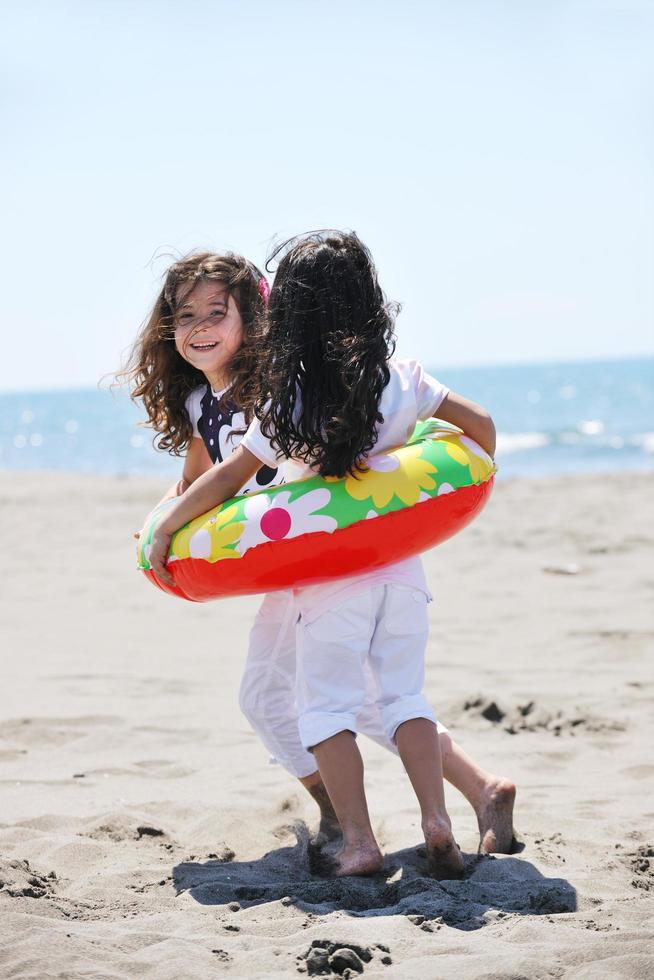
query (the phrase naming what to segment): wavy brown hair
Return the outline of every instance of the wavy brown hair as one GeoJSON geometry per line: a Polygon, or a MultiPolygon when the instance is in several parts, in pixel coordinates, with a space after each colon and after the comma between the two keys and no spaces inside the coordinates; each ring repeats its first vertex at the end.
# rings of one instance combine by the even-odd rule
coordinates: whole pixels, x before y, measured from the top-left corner
{"type": "Polygon", "coordinates": [[[129,384],[131,399],[142,402],[149,420],[143,424],[153,427],[157,434],[154,439],[156,447],[176,456],[182,455],[192,439],[192,426],[185,407],[186,398],[197,386],[208,383],[204,374],[185,360],[176,349],[174,337],[177,311],[181,301],[186,300],[198,282],[208,280],[219,282],[234,299],[243,322],[243,341],[228,367],[232,385],[223,397],[246,411],[246,422],[251,419],[257,361],[255,344],[259,321],[265,310],[262,285],[263,274],[255,265],[239,255],[203,252],[188,255],[173,264],[167,271],[162,289],[148,318],[143,325],[122,369],[116,376],[117,382],[129,384]]]}
{"type": "Polygon", "coordinates": [[[370,253],[355,234],[329,230],[309,233],[279,246],[270,261],[283,251],[270,296],[265,334],[261,338],[258,370],[260,378],[255,410],[263,432],[284,456],[298,458],[316,467],[322,475],[341,477],[355,471],[377,441],[377,425],[384,421],[378,406],[390,376],[388,361],[394,349],[394,318],[400,307],[386,302],[370,253]]]}

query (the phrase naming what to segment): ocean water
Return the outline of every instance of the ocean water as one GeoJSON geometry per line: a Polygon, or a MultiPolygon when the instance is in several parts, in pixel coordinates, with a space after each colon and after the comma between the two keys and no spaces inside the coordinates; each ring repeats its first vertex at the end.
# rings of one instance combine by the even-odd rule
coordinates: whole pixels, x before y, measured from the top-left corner
{"type": "MultiPolygon", "coordinates": [[[[486,406],[493,416],[498,432],[497,459],[500,477],[537,476],[577,473],[601,473],[654,469],[654,358],[641,359],[444,370],[435,373],[446,385],[486,406]]],[[[138,425],[142,414],[123,391],[83,390],[0,394],[0,469],[57,470],[116,475],[145,474],[175,477],[181,472],[182,461],[153,450],[151,431],[138,425]]]]}

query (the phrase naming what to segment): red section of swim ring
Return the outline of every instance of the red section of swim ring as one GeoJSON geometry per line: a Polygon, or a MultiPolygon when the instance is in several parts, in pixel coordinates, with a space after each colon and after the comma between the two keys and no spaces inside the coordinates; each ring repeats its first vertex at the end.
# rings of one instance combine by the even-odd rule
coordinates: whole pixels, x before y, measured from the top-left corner
{"type": "Polygon", "coordinates": [[[202,601],[234,595],[267,592],[317,583],[374,569],[424,551],[444,541],[464,528],[485,505],[493,485],[493,478],[482,484],[465,487],[396,512],[365,520],[331,533],[319,532],[259,545],[238,559],[223,559],[213,563],[192,558],[178,560],[167,565],[177,585],[174,591],[160,584],[150,570],[144,573],[164,591],[195,601],[202,601]]]}

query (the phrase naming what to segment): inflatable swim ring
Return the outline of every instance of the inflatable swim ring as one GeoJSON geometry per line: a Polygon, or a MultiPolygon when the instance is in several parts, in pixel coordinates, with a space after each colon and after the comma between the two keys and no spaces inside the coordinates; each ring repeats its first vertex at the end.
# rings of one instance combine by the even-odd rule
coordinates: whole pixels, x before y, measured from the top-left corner
{"type": "Polygon", "coordinates": [[[154,525],[168,502],[151,514],[138,542],[138,566],[163,590],[194,601],[303,586],[354,574],[406,558],[442,542],[465,527],[483,507],[491,491],[495,467],[489,456],[471,439],[436,419],[420,423],[406,446],[368,458],[368,468],[360,474],[340,479],[317,476],[232,499],[181,528],[173,537],[167,566],[175,582],[174,590],[158,581],[147,559],[154,525]]]}

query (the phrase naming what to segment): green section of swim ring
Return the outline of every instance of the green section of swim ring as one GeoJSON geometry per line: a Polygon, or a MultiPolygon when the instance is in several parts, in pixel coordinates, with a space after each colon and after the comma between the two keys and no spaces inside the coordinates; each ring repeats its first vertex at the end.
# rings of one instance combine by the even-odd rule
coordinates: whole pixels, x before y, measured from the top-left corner
{"type": "MultiPolygon", "coordinates": [[[[317,476],[234,498],[179,529],[171,542],[171,559],[189,557],[189,541],[200,531],[210,544],[209,561],[240,558],[238,547],[247,521],[245,506],[255,497],[266,496],[272,509],[280,495],[290,510],[294,501],[317,490],[328,491],[330,496],[310,515],[331,518],[334,530],[347,527],[364,519],[397,511],[423,500],[467,486],[486,482],[495,473],[495,466],[489,456],[471,440],[454,428],[435,419],[418,424],[406,446],[369,458],[369,469],[356,477],[337,479],[317,476]]],[[[154,528],[160,516],[172,502],[166,502],[149,515],[138,543],[138,568],[145,570],[150,568],[147,556],[154,528]]]]}

